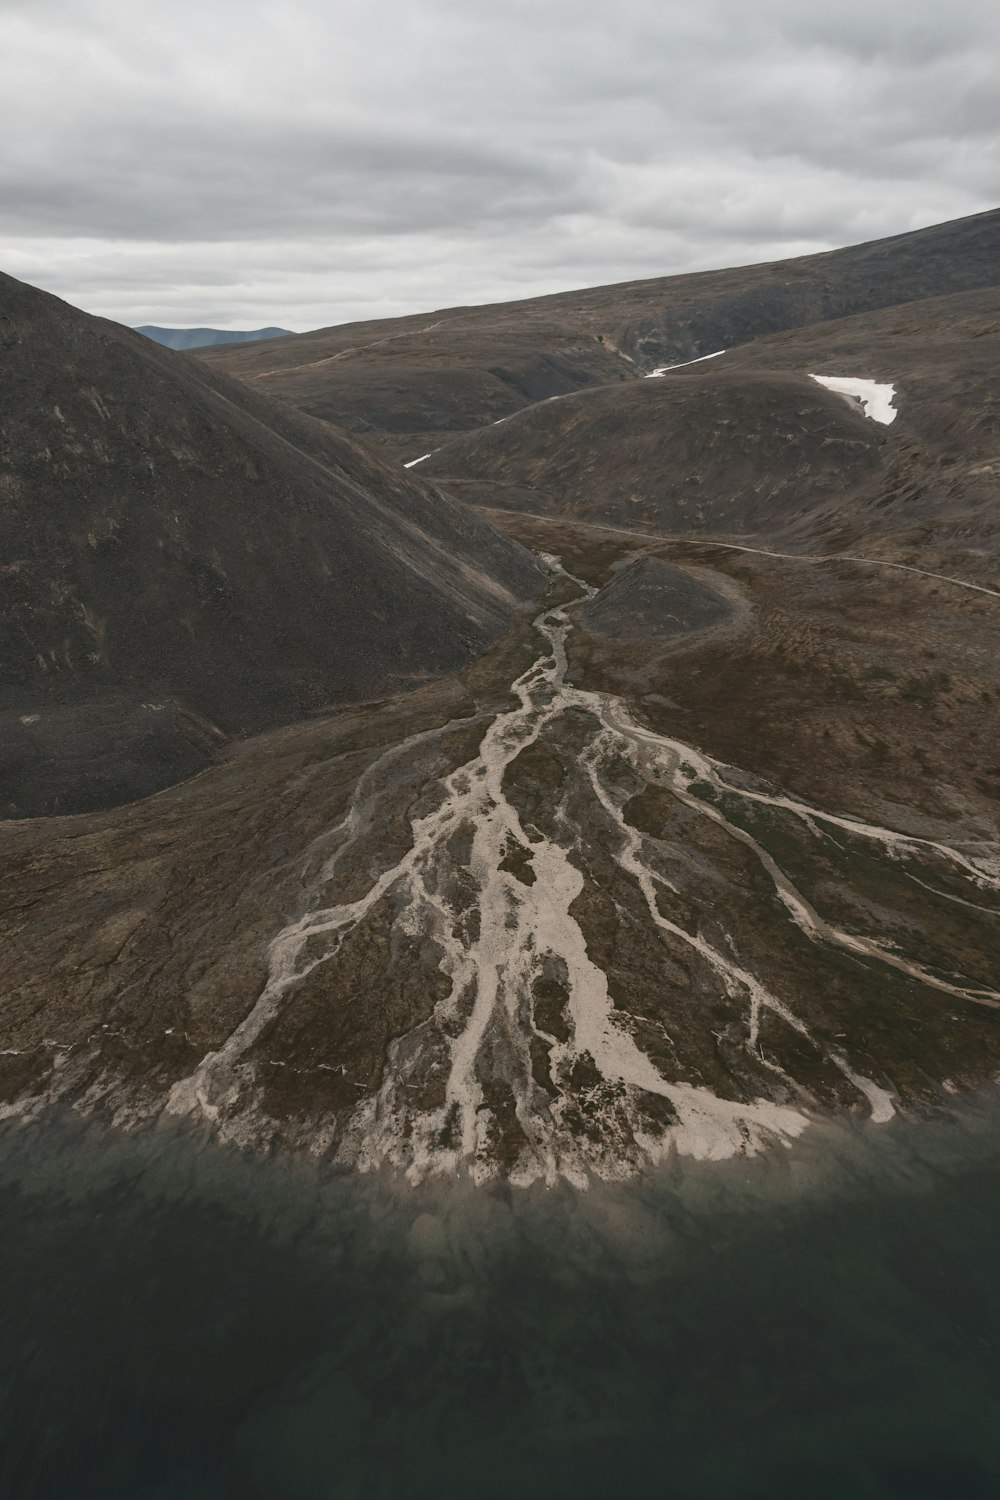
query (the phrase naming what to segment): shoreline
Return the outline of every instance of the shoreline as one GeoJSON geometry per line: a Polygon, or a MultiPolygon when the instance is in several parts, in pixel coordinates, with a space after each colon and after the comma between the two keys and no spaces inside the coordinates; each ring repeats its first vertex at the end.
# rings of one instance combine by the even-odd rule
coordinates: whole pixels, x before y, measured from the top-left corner
{"type": "Polygon", "coordinates": [[[264,1156],[201,1136],[188,1122],[152,1122],[133,1129],[112,1126],[67,1107],[53,1107],[31,1120],[7,1120],[0,1124],[0,1188],[15,1187],[28,1199],[54,1194],[77,1200],[127,1182],[147,1202],[202,1202],[262,1223],[269,1215],[318,1218],[366,1205],[376,1218],[388,1216],[400,1225],[429,1216],[452,1222],[494,1217],[501,1204],[512,1223],[535,1214],[625,1224],[647,1218],[646,1232],[668,1208],[750,1217],[766,1209],[795,1210],[860,1200],[883,1191],[911,1193],[930,1190],[938,1178],[1000,1165],[1000,1083],[993,1083],[943,1104],[910,1111],[882,1124],[848,1111],[813,1112],[795,1141],[779,1140],[761,1150],[720,1160],[703,1160],[673,1151],[663,1160],[616,1179],[591,1176],[585,1187],[565,1179],[519,1184],[501,1176],[478,1182],[468,1170],[415,1183],[386,1163],[370,1172],[282,1147],[264,1156]]]}

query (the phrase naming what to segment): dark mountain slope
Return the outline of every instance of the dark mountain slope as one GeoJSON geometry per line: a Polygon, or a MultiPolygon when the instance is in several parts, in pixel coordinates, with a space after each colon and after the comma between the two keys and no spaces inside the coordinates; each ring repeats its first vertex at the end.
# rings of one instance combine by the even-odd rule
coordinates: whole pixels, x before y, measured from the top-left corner
{"type": "Polygon", "coordinates": [[[894,384],[898,415],[891,428],[893,462],[879,496],[877,512],[865,511],[836,542],[865,538],[869,544],[877,532],[887,527],[916,544],[985,546],[996,556],[1000,527],[996,498],[1000,469],[1000,288],[988,288],[909,304],[771,336],[735,350],[712,364],[732,379],[743,371],[809,370],[818,374],[860,376],[894,384]]]}
{"type": "Polygon", "coordinates": [[[531,409],[500,425],[455,440],[421,464],[421,471],[472,503],[660,532],[768,534],[873,482],[882,465],[886,430],[804,376],[758,372],[730,377],[720,374],[713,363],[685,379],[660,378],[580,394],[531,409]]]}
{"type": "Polygon", "coordinates": [[[234,330],[220,330],[209,328],[166,328],[153,325],[141,325],[134,330],[166,347],[178,350],[227,344],[257,342],[292,335],[290,330],[274,327],[246,331],[234,330]]]}
{"type": "Polygon", "coordinates": [[[326,330],[263,346],[251,358],[251,346],[237,352],[231,349],[196,351],[198,359],[238,377],[272,396],[278,396],[305,412],[338,423],[406,462],[453,436],[500,419],[543,399],[635,377],[634,364],[595,334],[576,327],[574,318],[531,304],[522,322],[505,307],[490,309],[492,320],[477,309],[326,330]],[[284,353],[288,343],[296,346],[290,358],[284,353]]]}
{"type": "Polygon", "coordinates": [[[364,696],[455,668],[506,628],[517,604],[538,590],[540,569],[525,551],[397,468],[388,468],[330,426],[279,408],[246,389],[119,326],[91,318],[5,276],[0,279],[0,629],[3,808],[9,815],[100,806],[149,792],[198,767],[222,738],[288,721],[327,703],[364,696]]]}
{"type": "Polygon", "coordinates": [[[774,332],[929,297],[1000,284],[1000,210],[996,211],[832,252],[762,265],[625,283],[499,305],[445,310],[411,317],[345,325],[296,336],[273,345],[207,350],[198,357],[312,413],[343,424],[409,461],[456,434],[505,417],[535,401],[592,385],[631,379],[637,373],[757,339],[774,332]]]}
{"type": "MultiPolygon", "coordinates": [[[[657,378],[548,403],[502,424],[456,440],[435,453],[419,470],[471,502],[544,514],[579,514],[609,523],[659,530],[796,536],[826,549],[907,545],[995,554],[1000,528],[995,492],[1000,469],[1000,288],[987,289],[918,302],[781,333],[657,378]],[[866,378],[894,385],[897,417],[887,428],[862,416],[859,409],[807,378],[811,373],[866,378]]],[[[969,554],[967,577],[980,567],[969,554]]]]}

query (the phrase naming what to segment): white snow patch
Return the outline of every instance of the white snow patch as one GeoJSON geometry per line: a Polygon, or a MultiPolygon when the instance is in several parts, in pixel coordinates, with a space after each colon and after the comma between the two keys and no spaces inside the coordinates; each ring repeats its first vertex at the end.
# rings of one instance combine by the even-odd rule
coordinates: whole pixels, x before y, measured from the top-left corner
{"type": "Polygon", "coordinates": [[[687,367],[692,364],[719,357],[728,351],[723,349],[691,360],[675,364],[658,367],[647,374],[646,378],[653,378],[662,376],[667,372],[679,368],[687,367]]]}
{"type": "Polygon", "coordinates": [[[408,462],[403,465],[403,467],[409,469],[425,461],[433,455],[430,452],[414,460],[408,462]]]}
{"type": "Polygon", "coordinates": [[[881,384],[867,378],[833,377],[811,374],[809,378],[852,401],[857,400],[861,402],[866,416],[885,425],[891,424],[899,414],[893,405],[895,390],[893,384],[881,384]]]}

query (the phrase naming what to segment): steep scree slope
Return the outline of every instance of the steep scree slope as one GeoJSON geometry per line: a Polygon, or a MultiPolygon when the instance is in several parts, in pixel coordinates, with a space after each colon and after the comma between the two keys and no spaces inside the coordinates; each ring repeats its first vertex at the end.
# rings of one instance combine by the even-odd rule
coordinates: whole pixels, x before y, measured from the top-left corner
{"type": "Polygon", "coordinates": [[[153,791],[197,769],[225,737],[286,722],[334,701],[353,699],[453,669],[507,628],[516,606],[538,590],[540,569],[527,552],[395,467],[390,469],[328,425],[276,407],[262,397],[126,329],[87,316],[43,293],[3,276],[0,287],[0,759],[7,816],[104,806],[153,791]]]}

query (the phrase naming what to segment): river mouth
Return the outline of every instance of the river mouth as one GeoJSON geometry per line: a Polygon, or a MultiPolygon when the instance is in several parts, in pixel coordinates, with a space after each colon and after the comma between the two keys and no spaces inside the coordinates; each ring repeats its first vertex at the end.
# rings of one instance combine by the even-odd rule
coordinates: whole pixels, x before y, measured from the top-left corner
{"type": "Polygon", "coordinates": [[[704,1165],[679,1157],[629,1182],[522,1189],[437,1181],[415,1188],[394,1176],[333,1173],[282,1158],[262,1163],[163,1129],[125,1135],[57,1115],[0,1136],[0,1196],[8,1229],[0,1245],[2,1288],[0,1489],[6,1496],[94,1500],[316,1500],[320,1497],[522,1495],[832,1496],[994,1496],[1000,1483],[996,1205],[1000,1188],[1000,1096],[995,1089],[918,1120],[823,1119],[788,1150],[704,1165]]]}

